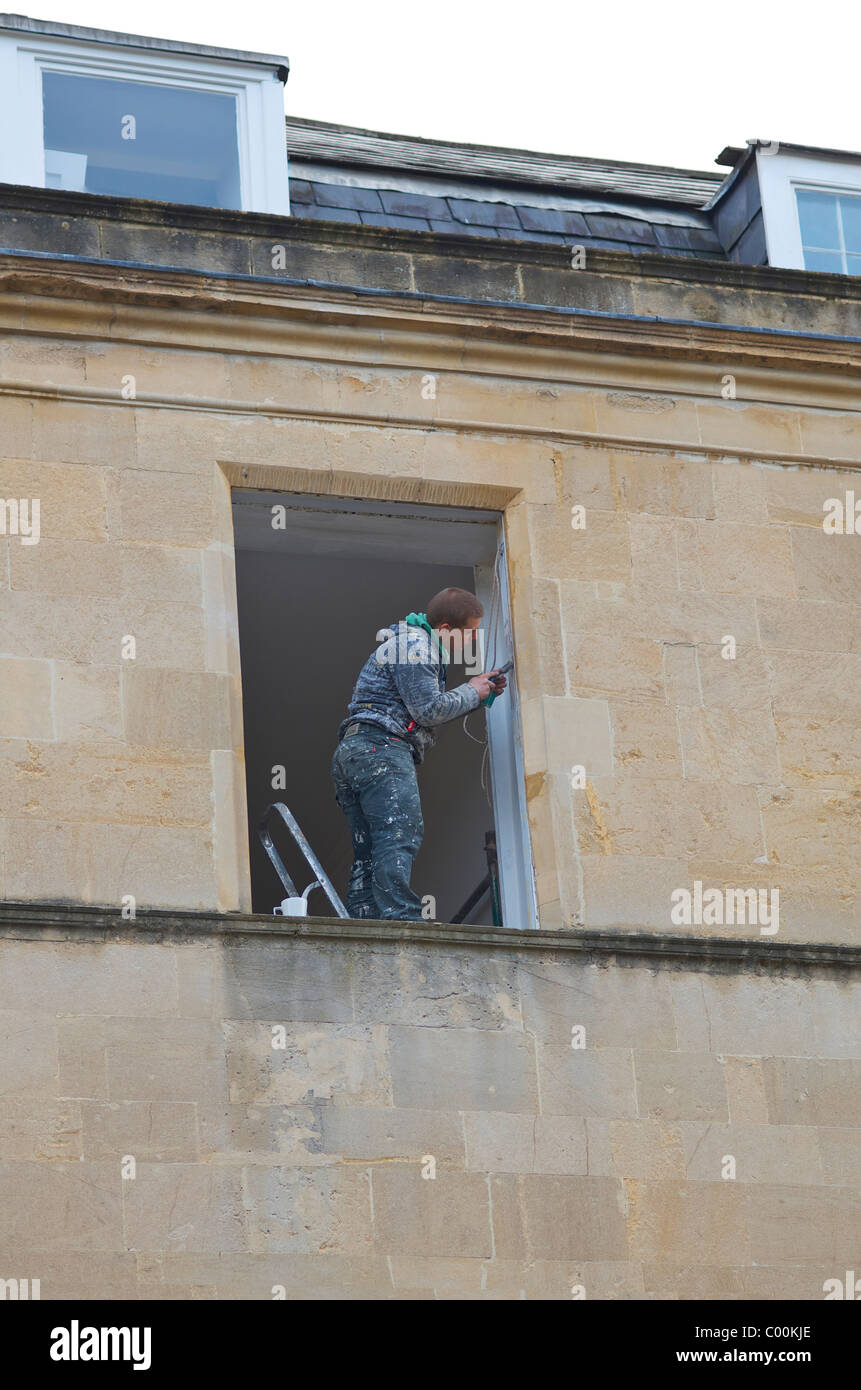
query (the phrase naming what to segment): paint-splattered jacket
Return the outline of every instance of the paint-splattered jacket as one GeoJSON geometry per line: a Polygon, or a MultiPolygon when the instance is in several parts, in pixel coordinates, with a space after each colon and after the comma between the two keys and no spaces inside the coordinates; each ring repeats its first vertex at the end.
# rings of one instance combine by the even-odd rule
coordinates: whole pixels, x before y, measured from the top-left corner
{"type": "Polygon", "coordinates": [[[347,727],[358,719],[375,723],[411,744],[415,761],[420,764],[426,751],[436,741],[432,728],[474,711],[481,701],[478,691],[467,682],[447,693],[445,668],[436,640],[421,628],[399,622],[387,630],[391,633],[369,658],[361,670],[348,706],[349,714],[341,723],[338,734],[340,740],[347,727]]]}

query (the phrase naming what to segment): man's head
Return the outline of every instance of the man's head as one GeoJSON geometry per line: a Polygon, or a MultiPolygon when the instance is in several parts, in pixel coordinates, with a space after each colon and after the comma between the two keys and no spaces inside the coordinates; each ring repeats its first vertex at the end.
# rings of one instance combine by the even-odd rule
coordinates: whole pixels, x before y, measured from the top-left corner
{"type": "Polygon", "coordinates": [[[449,587],[436,594],[428,603],[426,613],[429,624],[437,633],[448,655],[461,660],[468,649],[467,644],[475,639],[467,638],[466,634],[479,628],[484,611],[483,606],[476,596],[467,590],[456,587],[449,587]]]}

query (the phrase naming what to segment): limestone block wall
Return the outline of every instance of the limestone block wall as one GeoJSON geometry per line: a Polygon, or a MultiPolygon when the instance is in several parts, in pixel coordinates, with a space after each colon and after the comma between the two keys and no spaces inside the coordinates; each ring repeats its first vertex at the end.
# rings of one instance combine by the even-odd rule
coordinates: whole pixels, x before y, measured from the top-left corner
{"type": "MultiPolygon", "coordinates": [[[[649,324],[576,324],[526,309],[441,308],[226,282],[187,272],[79,271],[46,262],[7,269],[0,382],[0,498],[40,498],[41,541],[0,535],[0,897],[41,901],[236,911],[250,905],[230,487],[259,487],[500,508],[506,521],[532,851],[541,924],[550,930],[637,926],[666,931],[676,890],[779,890],[781,940],[850,940],[857,929],[861,542],[856,534],[825,534],[823,505],[855,491],[861,454],[852,376],[832,370],[838,347],[785,345],[744,334],[778,312],[787,326],[824,329],[807,293],[794,300],[763,272],[756,302],[728,283],[722,313],[743,326],[691,334],[649,324]],[[722,396],[728,372],[737,395],[722,396]]],[[[757,925],[691,923],[694,935],[757,935],[757,925]]],[[[619,304],[636,299],[637,275],[619,272],[619,304]]],[[[548,304],[561,293],[563,271],[546,267],[548,304]]],[[[686,312],[710,309],[687,285],[686,312]]],[[[439,256],[437,290],[452,268],[439,256]]]]}
{"type": "MultiPolygon", "coordinates": [[[[861,550],[857,536],[823,531],[825,499],[855,497],[858,477],[838,470],[781,468],[758,460],[708,462],[604,450],[576,450],[559,461],[560,502],[516,505],[510,509],[523,671],[539,673],[524,712],[526,767],[536,844],[554,847],[538,871],[559,884],[560,922],[597,928],[634,923],[662,930],[670,926],[672,893],[700,882],[702,890],[755,889],[779,893],[781,939],[856,940],[859,927],[858,851],[861,846],[859,683],[861,675],[861,550]],[[585,505],[584,529],[572,533],[569,509],[585,505]],[[585,781],[571,782],[575,763],[585,769],[585,781]]],[[[739,930],[714,917],[690,928],[720,934],[739,930]]]]}
{"type": "Polygon", "coordinates": [[[678,952],[669,938],[589,938],[368,924],[314,929],[156,915],[134,928],[107,913],[4,908],[0,939],[0,1277],[39,1278],[42,1298],[572,1299],[821,1299],[824,1282],[858,1266],[861,1057],[849,950],[726,956],[678,952]]]}

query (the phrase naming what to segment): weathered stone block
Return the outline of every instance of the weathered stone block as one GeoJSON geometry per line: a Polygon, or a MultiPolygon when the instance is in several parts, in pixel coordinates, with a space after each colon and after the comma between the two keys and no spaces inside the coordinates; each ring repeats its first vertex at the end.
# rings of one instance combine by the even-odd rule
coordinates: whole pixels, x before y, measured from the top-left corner
{"type": "Polygon", "coordinates": [[[165,906],[199,909],[218,905],[210,843],[198,829],[180,827],[136,826],[15,820],[7,822],[7,892],[11,898],[65,900],[73,883],[79,901],[121,907],[124,896],[134,895],[138,907],[165,906]]]}
{"type": "Polygon", "coordinates": [[[797,597],[792,548],[785,529],[720,522],[703,522],[698,524],[700,562],[704,588],[709,592],[749,595],[753,597],[797,597]]]}
{"type": "MultiPolygon", "coordinates": [[[[14,992],[8,995],[4,992],[0,1017],[0,1096],[8,1099],[17,1098],[31,1101],[51,1099],[54,1095],[57,1069],[57,1031],[53,1018],[36,1017],[28,1008],[17,1010],[14,992]]],[[[2,963],[6,964],[7,954],[4,950],[2,963]]]]}
{"type": "Polygon", "coordinates": [[[768,1109],[764,1085],[761,1059],[757,1057],[744,1057],[726,1056],[724,1062],[729,1114],[731,1124],[766,1124],[768,1120],[768,1109]]]}
{"type": "MultiPolygon", "coordinates": [[[[106,540],[106,474],[104,469],[96,467],[81,468],[78,463],[31,461],[26,453],[23,458],[3,458],[0,464],[0,497],[39,498],[40,508],[39,530],[40,540],[53,539],[69,542],[78,539],[97,543],[106,540]]],[[[0,433],[9,445],[10,441],[6,433],[9,407],[17,402],[3,401],[3,429],[0,433]]]]}
{"type": "MultiPolygon", "coordinates": [[[[369,1171],[355,1168],[318,1168],[313,1170],[256,1167],[245,1170],[245,1201],[249,1248],[254,1251],[295,1255],[371,1255],[374,1242],[372,1223],[371,1180],[369,1171]]],[[[423,1187],[434,1185],[422,1182],[423,1187]]]]}
{"type": "Polygon", "coordinates": [[[4,1007],[40,1015],[101,1013],[106,1002],[110,1001],[113,1012],[139,1018],[164,1017],[176,1012],[176,990],[171,951],[142,944],[77,944],[74,950],[67,949],[62,942],[28,941],[25,950],[9,942],[2,943],[3,969],[0,978],[0,995],[4,1007]]]}
{"type": "Polygon", "coordinates": [[[623,1189],[618,1180],[610,1178],[501,1175],[490,1179],[495,1253],[500,1259],[535,1260],[540,1250],[542,1259],[556,1260],[599,1261],[622,1260],[627,1253],[623,1189]]]}
{"type": "Polygon", "coordinates": [[[795,865],[840,872],[856,855],[861,836],[861,813],[856,788],[851,795],[838,792],[801,789],[769,792],[766,788],[761,791],[763,827],[770,861],[775,864],[795,865]]]}
{"type": "Polygon", "coordinates": [[[620,643],[615,633],[605,631],[569,640],[567,644],[569,682],[572,694],[590,698],[621,698],[629,700],[653,701],[665,698],[661,644],[653,639],[639,638],[620,643]]]}
{"type": "Polygon", "coordinates": [[[795,649],[806,653],[817,652],[832,653],[861,651],[861,608],[854,604],[813,600],[795,601],[760,599],[756,604],[761,642],[764,648],[795,649]]]}
{"type": "Polygon", "coordinates": [[[120,552],[117,546],[95,543],[91,540],[57,540],[44,538],[35,546],[16,545],[10,549],[10,576],[13,589],[70,597],[78,594],[109,597],[115,595],[120,587],[120,552]]]}
{"type": "Polygon", "coordinates": [[[124,1248],[122,1198],[119,1165],[114,1163],[48,1162],[24,1162],[0,1161],[0,1203],[4,1212],[4,1244],[26,1248],[32,1257],[42,1251],[118,1251],[124,1248]]]}
{"type": "Polygon", "coordinates": [[[720,446],[730,451],[735,448],[754,451],[761,450],[775,459],[800,452],[800,412],[793,410],[785,410],[771,404],[754,404],[738,400],[698,401],[696,407],[701,443],[720,446]]]}
{"type": "Polygon", "coordinates": [[[526,959],[520,965],[520,985],[522,993],[525,1030],[542,1040],[571,1048],[573,1027],[585,1029],[585,1050],[636,1046],[673,1049],[676,1045],[669,980],[667,976],[647,969],[606,968],[561,960],[526,959]]]}
{"type": "Polygon", "coordinates": [[[22,819],[87,821],[91,826],[101,822],[209,827],[212,812],[209,785],[209,759],[191,755],[169,759],[154,757],[126,757],[120,752],[96,744],[80,745],[37,744],[30,740],[0,741],[0,785],[9,814],[22,819]]]}
{"type": "Polygon", "coordinates": [[[827,1184],[842,1187],[855,1186],[855,1177],[861,1169],[861,1129],[830,1127],[823,1127],[816,1130],[823,1182],[827,1184]]]}
{"type": "Polygon", "coordinates": [[[0,656],[0,736],[11,739],[53,739],[55,735],[52,692],[51,665],[46,661],[8,656],[0,656]]]}
{"type": "Polygon", "coordinates": [[[745,1265],[751,1260],[745,1186],[728,1181],[694,1182],[629,1180],[626,1184],[628,1203],[627,1223],[630,1258],[650,1263],[663,1263],[671,1259],[703,1267],[745,1265]]]}
{"type": "Polygon", "coordinates": [[[697,648],[690,644],[663,644],[663,677],[667,700],[671,706],[681,707],[702,705],[703,697],[697,648]]]}
{"type": "Polygon", "coordinates": [[[365,1105],[336,1106],[324,1105],[320,1110],[321,1152],[351,1161],[362,1159],[371,1162],[394,1159],[421,1167],[424,1155],[431,1155],[440,1166],[462,1168],[464,1164],[464,1136],[459,1117],[448,1111],[399,1110],[391,1107],[376,1108],[365,1105]]]}
{"type": "Polygon", "coordinates": [[[628,773],[590,783],[586,793],[574,793],[574,815],[584,853],[653,854],[656,843],[678,855],[712,855],[730,860],[752,860],[764,850],[755,788],[725,787],[703,782],[656,781],[650,784],[628,773]]]}
{"type": "Polygon", "coordinates": [[[747,1184],[756,1183],[818,1184],[823,1181],[816,1131],[808,1127],[732,1124],[716,1124],[711,1121],[683,1121],[680,1125],[684,1147],[684,1159],[688,1178],[709,1182],[719,1179],[747,1184]],[[734,1177],[727,1177],[724,1168],[727,1157],[735,1161],[734,1177]]]}
{"type": "Polygon", "coordinates": [[[769,1121],[776,1125],[861,1126],[861,1061],[854,1059],[770,1057],[762,1061],[764,1086],[767,1099],[769,1121]]]}
{"type": "Polygon", "coordinates": [[[820,528],[807,528],[795,526],[790,529],[797,595],[802,600],[858,605],[861,592],[861,547],[856,534],[827,534],[820,528]]]}
{"type": "Polygon", "coordinates": [[[82,1129],[81,1106],[77,1101],[48,1099],[36,1100],[24,1096],[0,1099],[0,1160],[80,1159],[82,1129]]]}
{"type": "MultiPolygon", "coordinates": [[[[669,927],[673,893],[677,888],[686,886],[689,879],[688,861],[684,859],[662,858],[636,854],[624,855],[598,852],[581,856],[586,923],[592,930],[608,926],[639,926],[664,931],[669,927]]],[[[637,1034],[634,1043],[642,1040],[637,1034]]]]}
{"type": "Polygon", "coordinates": [[[533,563],[537,577],[570,580],[586,580],[605,579],[626,581],[631,577],[631,549],[627,517],[613,512],[588,509],[583,529],[573,529],[570,508],[556,505],[530,506],[533,563]]]}
{"type": "Polygon", "coordinates": [[[663,703],[612,701],[609,707],[612,732],[613,770],[649,779],[653,778],[679,780],[685,775],[692,775],[681,754],[679,727],[675,710],[663,703]]]}
{"type": "Polygon", "coordinates": [[[409,1109],[472,1110],[488,1109],[533,1114],[538,1110],[535,1061],[531,1040],[516,1032],[495,1032],[474,1029],[390,1027],[389,1032],[393,1103],[409,1109]]]}
{"type": "Polygon", "coordinates": [[[573,765],[583,765],[589,778],[608,776],[612,773],[611,734],[607,701],[576,698],[544,698],[543,705],[547,770],[552,773],[570,774],[573,765]]]}
{"type": "Polygon", "coordinates": [[[321,1122],[322,1104],[287,1106],[275,1104],[232,1104],[204,1099],[198,1101],[196,1107],[200,1137],[200,1152],[204,1161],[229,1165],[253,1164],[294,1166],[308,1168],[337,1161],[321,1151],[321,1122]]]}
{"type": "MultiPolygon", "coordinates": [[[[751,1263],[787,1265],[831,1264],[831,1277],[841,1277],[857,1258],[859,1223],[861,1219],[861,1195],[856,1187],[815,1187],[808,1185],[770,1185],[748,1184],[744,1190],[746,1201],[745,1217],[751,1263]]],[[[822,1298],[821,1282],[816,1296],[822,1298]]]]}
{"type": "MultiPolygon", "coordinates": [[[[240,1172],[236,1170],[182,1162],[160,1163],[138,1162],[134,1180],[125,1181],[123,1191],[126,1240],[132,1250],[227,1252],[246,1250],[245,1215],[240,1172]]],[[[109,1165],[119,1176],[119,1163],[109,1165]]]]}
{"type": "MultiPolygon", "coordinates": [[[[672,978],[671,985],[679,1048],[686,1052],[755,1056],[781,1054],[806,1055],[815,1049],[810,981],[743,975],[731,980],[721,975],[699,978],[686,973],[672,978]]],[[[756,935],[758,928],[753,927],[749,934],[756,935]]]]}
{"type": "Polygon", "coordinates": [[[89,1161],[115,1159],[118,1163],[126,1155],[132,1155],[138,1163],[194,1163],[200,1158],[200,1152],[195,1104],[189,1102],[162,1101],[158,1102],[126,1101],[101,1102],[84,1099],[81,1103],[84,1158],[89,1161]]]}
{"type": "Polygon", "coordinates": [[[537,1053],[543,1115],[560,1115],[613,1118],[631,1116],[637,1113],[633,1064],[630,1049],[609,1046],[598,1050],[571,1048],[569,1035],[569,1044],[537,1043],[537,1053]]]}
{"type": "Polygon", "coordinates": [[[422,1179],[420,1167],[411,1168],[375,1167],[372,1171],[375,1248],[388,1254],[489,1258],[492,1250],[489,1199],[487,1181],[483,1176],[439,1170],[435,1179],[422,1179]]]}
{"type": "MultiPolygon", "coordinates": [[[[696,404],[692,400],[665,392],[645,392],[637,390],[618,389],[594,392],[597,427],[600,434],[618,440],[620,449],[644,439],[693,444],[699,442],[699,427],[696,404]]],[[[583,284],[582,272],[572,278],[578,286],[583,284]]]]}
{"type": "Polygon", "coordinates": [[[705,1052],[655,1052],[643,1050],[634,1053],[638,1112],[660,1121],[672,1121],[686,1119],[728,1120],[728,1111],[724,1070],[718,1058],[705,1052]]]}
{"type": "MultiPolygon", "coordinates": [[[[616,452],[611,455],[611,471],[619,509],[634,513],[647,513],[651,517],[713,518],[715,514],[711,464],[705,461],[666,459],[650,454],[625,454],[616,452]]],[[[637,412],[653,418],[661,418],[663,412],[657,410],[637,412]]],[[[675,422],[678,403],[671,403],[671,413],[675,422]]]]}
{"type": "Polygon", "coordinates": [[[442,955],[432,948],[411,945],[408,951],[394,947],[356,951],[349,967],[355,1021],[367,1025],[380,1023],[442,1028],[520,1031],[522,1023],[515,963],[507,958],[488,958],[486,954],[470,951],[442,955]]]}
{"type": "Polygon", "coordinates": [[[126,542],[173,545],[183,547],[203,547],[214,539],[213,494],[211,486],[204,485],[199,477],[185,472],[147,471],[128,467],[111,474],[108,481],[108,499],[111,537],[126,542]]]}
{"type": "Polygon", "coordinates": [[[220,1029],[201,1020],[167,1019],[160,1020],[115,1017],[106,1020],[106,1057],[109,1101],[194,1102],[205,1096],[211,1100],[227,1100],[227,1077],[223,1042],[220,1029]]]}
{"type": "Polygon", "coordinates": [[[33,458],[52,464],[68,463],[106,466],[112,468],[127,466],[133,460],[135,447],[133,410],[129,404],[98,407],[98,427],[94,427],[93,407],[83,402],[59,399],[41,401],[33,416],[33,458]]]}
{"type": "Polygon", "coordinates": [[[121,673],[119,667],[104,667],[57,661],[54,665],[54,681],[53,692],[57,739],[64,744],[93,740],[101,743],[110,740],[120,741],[123,736],[121,709],[121,673]]]}
{"type": "Polygon", "coordinates": [[[582,1118],[569,1116],[534,1116],[503,1114],[496,1112],[466,1112],[463,1117],[467,1156],[467,1166],[471,1171],[494,1173],[586,1174],[588,1145],[585,1123],[582,1118]]]}
{"type": "Polygon", "coordinates": [[[675,592],[680,586],[677,539],[677,525],[675,519],[634,513],[629,515],[629,531],[631,550],[631,578],[634,585],[645,590],[664,590],[675,592]]]}
{"type": "Polygon", "coordinates": [[[232,686],[232,678],[213,673],[153,669],[129,664],[123,672],[123,702],[127,742],[153,748],[183,748],[196,750],[229,749],[233,747],[233,733],[229,696],[232,686]]]}
{"type": "Polygon", "coordinates": [[[228,945],[218,955],[210,982],[204,982],[215,1017],[230,1019],[267,1019],[273,1022],[351,1023],[353,1019],[351,984],[354,961],[343,942],[331,945],[297,942],[269,942],[256,940],[249,944],[228,945]]]}
{"type": "Polygon", "coordinates": [[[729,708],[705,709],[683,707],[678,710],[678,727],[686,778],[735,785],[781,785],[782,779],[779,763],[775,725],[770,709],[733,710],[729,708]]]}
{"type": "Polygon", "coordinates": [[[713,463],[712,471],[715,507],[714,516],[718,521],[743,523],[749,525],[763,525],[768,523],[767,470],[755,461],[736,463],[726,459],[713,463]]]}
{"type": "MultiPolygon", "coordinates": [[[[857,476],[850,472],[841,473],[834,470],[804,467],[771,469],[767,470],[766,485],[769,518],[772,522],[786,523],[794,527],[809,527],[823,538],[822,523],[826,513],[825,506],[828,499],[835,496],[844,497],[847,490],[857,490],[857,476]]],[[[793,544],[797,538],[797,532],[793,531],[793,544]]],[[[805,411],[802,421],[808,416],[805,411]]]]}
{"type": "Polygon", "coordinates": [[[659,1180],[678,1179],[686,1176],[682,1126],[664,1124],[646,1120],[613,1120],[609,1125],[614,1171],[619,1177],[628,1179],[659,1180]]]}
{"type": "Polygon", "coordinates": [[[381,1024],[371,1028],[338,1024],[270,1024],[233,1022],[224,1024],[226,1042],[229,1097],[232,1103],[294,1105],[329,1099],[342,1104],[387,1105],[389,1096],[385,1030],[381,1024]],[[285,1047],[280,1046],[282,1035],[276,1030],[283,1026],[285,1047]]]}

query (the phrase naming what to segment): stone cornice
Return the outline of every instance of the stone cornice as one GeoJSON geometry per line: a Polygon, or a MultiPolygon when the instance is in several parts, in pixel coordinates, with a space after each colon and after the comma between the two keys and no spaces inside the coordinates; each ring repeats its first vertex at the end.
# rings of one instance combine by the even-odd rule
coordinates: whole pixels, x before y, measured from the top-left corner
{"type": "MultiPolygon", "coordinates": [[[[587,315],[521,304],[454,303],[414,293],[375,292],[233,276],[8,254],[0,257],[0,331],[227,353],[271,355],[429,371],[447,370],[567,383],[582,389],[629,389],[714,398],[717,372],[745,372],[738,405],[760,403],[858,411],[861,342],[797,335],[786,337],[728,325],[672,322],[637,316],[587,315]]],[[[136,404],[283,413],[278,405],[141,394],[136,404]]],[[[601,438],[589,432],[589,442],[616,447],[698,448],[696,439],[601,438]]],[[[405,422],[405,427],[509,430],[497,421],[447,422],[422,418],[405,422]]],[[[75,389],[6,379],[5,390],[78,398],[75,389]]],[[[777,461],[801,465],[854,467],[852,462],[798,454],[777,461]]],[[[739,457],[739,450],[702,445],[703,454],[739,457]]],[[[111,396],[84,393],[79,397],[109,405],[111,396]]],[[[557,438],[537,422],[530,432],[557,438]]],[[[754,448],[749,457],[774,457],[754,448]]],[[[558,438],[577,438],[562,428],[558,438]]]]}
{"type": "Polygon", "coordinates": [[[317,917],[296,920],[237,913],[222,914],[200,911],[140,910],[135,921],[124,920],[115,908],[35,902],[25,903],[1,902],[0,907],[0,939],[58,941],[79,944],[129,944],[143,940],[158,944],[186,945],[218,938],[224,944],[248,944],[255,940],[338,942],[432,946],[441,949],[487,949],[508,953],[535,952],[569,954],[595,959],[636,959],[656,966],[663,962],[701,969],[818,969],[850,971],[861,966],[861,947],[853,944],[783,941],[761,937],[716,938],[638,929],[543,931],[427,923],[400,923],[317,917]]]}
{"type": "MultiPolygon", "coordinates": [[[[619,351],[721,362],[742,357],[749,365],[814,368],[861,375],[861,336],[795,331],[749,323],[654,315],[647,312],[617,313],[581,306],[441,294],[412,289],[377,288],[312,279],[191,270],[181,267],[23,253],[0,248],[0,294],[4,299],[31,296],[84,304],[110,303],[171,312],[222,314],[282,322],[286,313],[295,318],[370,322],[399,320],[427,334],[456,330],[479,337],[516,341],[526,332],[539,341],[576,346],[591,352],[619,351]]],[[[627,257],[638,271],[647,257],[627,257]]],[[[585,283],[588,273],[571,271],[585,283]]]]}

